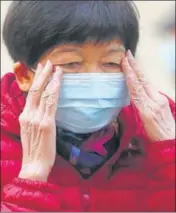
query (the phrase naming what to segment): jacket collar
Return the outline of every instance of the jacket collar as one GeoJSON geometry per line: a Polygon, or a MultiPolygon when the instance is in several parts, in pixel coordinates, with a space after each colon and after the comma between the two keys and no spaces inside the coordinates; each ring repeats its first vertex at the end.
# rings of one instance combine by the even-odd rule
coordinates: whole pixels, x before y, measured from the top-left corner
{"type": "Polygon", "coordinates": [[[25,105],[25,98],[24,93],[20,90],[16,81],[15,76],[13,73],[7,73],[1,80],[1,130],[11,134],[15,134],[13,135],[18,136],[20,135],[20,128],[18,119],[20,114],[21,114],[25,105]]]}

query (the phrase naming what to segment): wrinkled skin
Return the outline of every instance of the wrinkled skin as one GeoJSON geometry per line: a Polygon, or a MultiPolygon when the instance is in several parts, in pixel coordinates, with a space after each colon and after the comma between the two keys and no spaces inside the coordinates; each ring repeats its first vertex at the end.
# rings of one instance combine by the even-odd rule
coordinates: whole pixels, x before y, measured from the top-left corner
{"type": "Polygon", "coordinates": [[[52,64],[49,60],[44,68],[39,63],[36,73],[32,86],[28,94],[25,107],[23,112],[19,118],[21,130],[21,137],[23,152],[22,168],[19,177],[23,178],[27,177],[32,180],[46,180],[53,165],[55,160],[56,150],[56,145],[55,143],[56,139],[55,116],[56,111],[57,107],[57,102],[59,94],[60,84],[62,72],[58,67],[53,75],[52,74],[53,68],[52,64]],[[51,81],[48,84],[48,78],[52,75],[51,81]]]}
{"type": "Polygon", "coordinates": [[[175,122],[171,111],[169,105],[167,98],[161,94],[155,89],[153,85],[151,85],[140,70],[135,60],[130,51],[128,51],[127,56],[123,61],[122,66],[123,64],[123,71],[125,75],[131,99],[135,106],[138,110],[145,129],[148,136],[151,141],[162,141],[175,138],[175,122]]]}
{"type": "MultiPolygon", "coordinates": [[[[60,84],[62,77],[62,72],[60,68],[56,66],[56,70],[53,74],[53,68],[52,64],[49,60],[44,67],[40,63],[39,65],[27,98],[26,104],[24,110],[19,119],[21,127],[21,136],[23,152],[23,158],[21,171],[19,175],[20,178],[35,180],[42,180],[47,181],[48,176],[54,163],[56,154],[56,144],[55,119],[56,105],[59,95],[60,84]],[[52,79],[48,84],[48,80],[52,75],[52,79]]],[[[146,133],[151,141],[162,141],[176,138],[175,137],[175,122],[170,109],[167,99],[154,88],[147,80],[136,64],[135,60],[130,51],[128,51],[127,56],[122,59],[122,71],[125,75],[131,99],[132,102],[139,112],[140,117],[143,123],[146,133]]]]}

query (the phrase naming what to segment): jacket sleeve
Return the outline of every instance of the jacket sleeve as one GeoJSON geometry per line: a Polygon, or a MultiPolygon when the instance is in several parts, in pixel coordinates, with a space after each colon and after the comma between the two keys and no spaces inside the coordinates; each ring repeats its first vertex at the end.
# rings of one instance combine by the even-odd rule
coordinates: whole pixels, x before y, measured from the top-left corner
{"type": "Polygon", "coordinates": [[[60,208],[60,196],[59,191],[60,191],[58,186],[54,185],[44,182],[24,180],[24,179],[15,178],[11,183],[5,185],[2,189],[1,194],[2,192],[1,199],[1,212],[46,212],[50,211],[55,212],[59,212],[60,208]]]}
{"type": "Polygon", "coordinates": [[[146,183],[147,188],[144,195],[146,198],[148,211],[157,212],[161,212],[165,211],[170,212],[175,212],[175,198],[176,200],[175,192],[176,194],[175,187],[175,166],[176,168],[175,159],[175,140],[168,140],[170,141],[157,142],[153,143],[148,150],[148,152],[146,160],[144,167],[148,178],[148,183],[146,183]]]}
{"type": "Polygon", "coordinates": [[[1,194],[1,212],[44,212],[49,211],[56,212],[60,211],[60,187],[54,184],[47,182],[31,181],[24,179],[17,178],[21,167],[21,162],[20,157],[22,154],[21,146],[19,142],[14,140],[8,135],[3,132],[1,135],[1,194]],[[8,160],[10,156],[11,160],[8,160]]]}
{"type": "MultiPolygon", "coordinates": [[[[156,212],[154,211],[161,212],[165,211],[170,212],[175,212],[176,209],[175,204],[176,197],[175,194],[176,193],[175,188],[175,170],[176,166],[175,151],[175,139],[171,140],[163,141],[157,141],[153,143],[149,144],[147,152],[146,161],[144,166],[146,173],[147,171],[148,179],[147,189],[145,192],[146,199],[148,203],[147,204],[149,211],[156,212]]],[[[175,104],[172,100],[168,99],[169,101],[170,107],[173,114],[175,120],[175,104]]]]}

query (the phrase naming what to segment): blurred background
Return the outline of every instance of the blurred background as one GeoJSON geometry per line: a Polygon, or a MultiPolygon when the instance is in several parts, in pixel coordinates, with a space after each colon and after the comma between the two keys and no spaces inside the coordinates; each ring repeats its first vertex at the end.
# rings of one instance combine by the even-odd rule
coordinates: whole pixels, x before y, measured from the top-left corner
{"type": "MultiPolygon", "coordinates": [[[[136,56],[139,64],[141,68],[146,74],[156,88],[165,93],[172,98],[175,99],[175,1],[134,1],[140,13],[140,40],[136,56]]],[[[9,56],[4,44],[1,35],[1,77],[7,72],[12,72],[13,62],[9,56]]],[[[4,19],[9,5],[11,1],[1,1],[1,30],[2,28],[4,19]]]]}

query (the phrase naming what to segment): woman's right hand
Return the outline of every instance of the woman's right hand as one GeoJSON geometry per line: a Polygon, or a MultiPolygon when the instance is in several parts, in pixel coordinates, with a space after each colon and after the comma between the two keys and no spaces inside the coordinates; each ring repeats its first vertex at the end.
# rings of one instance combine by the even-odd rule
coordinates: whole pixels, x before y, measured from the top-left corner
{"type": "Polygon", "coordinates": [[[20,125],[21,131],[21,139],[23,154],[22,165],[21,170],[19,174],[19,178],[31,180],[47,181],[50,172],[53,166],[55,161],[56,151],[56,137],[55,114],[56,112],[61,80],[62,75],[62,71],[57,67],[54,73],[53,70],[53,66],[51,62],[47,60],[45,67],[39,64],[35,75],[34,80],[27,97],[26,104],[22,113],[19,118],[20,125]]]}

